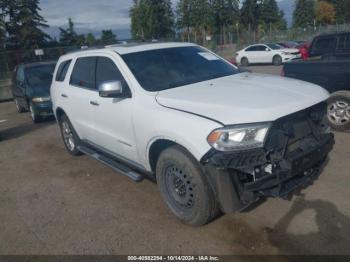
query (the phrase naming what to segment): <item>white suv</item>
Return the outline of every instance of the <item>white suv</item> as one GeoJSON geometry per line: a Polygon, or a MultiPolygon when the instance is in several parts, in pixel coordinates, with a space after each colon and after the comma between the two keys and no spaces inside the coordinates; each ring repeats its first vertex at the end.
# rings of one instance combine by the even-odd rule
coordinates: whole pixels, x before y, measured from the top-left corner
{"type": "Polygon", "coordinates": [[[325,90],[315,85],[292,79],[243,72],[223,59],[204,48],[191,43],[154,43],[114,46],[98,49],[80,51],[62,56],[57,63],[51,88],[53,109],[60,127],[65,146],[72,155],[84,153],[111,167],[135,181],[140,181],[145,177],[153,178],[157,183],[167,205],[178,218],[191,225],[202,225],[214,218],[221,211],[227,213],[241,210],[264,196],[284,197],[296,188],[304,186],[318,174],[318,169],[326,158],[334,143],[333,136],[324,124],[325,102],[329,95],[325,90]]]}

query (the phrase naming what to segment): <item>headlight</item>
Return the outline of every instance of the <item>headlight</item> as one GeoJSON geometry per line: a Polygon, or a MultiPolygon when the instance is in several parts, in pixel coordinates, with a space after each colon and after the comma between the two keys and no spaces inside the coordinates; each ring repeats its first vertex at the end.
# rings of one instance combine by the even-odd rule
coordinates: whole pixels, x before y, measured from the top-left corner
{"type": "Polygon", "coordinates": [[[256,148],[263,147],[268,131],[272,123],[257,123],[259,124],[238,125],[240,126],[229,127],[215,130],[208,136],[207,140],[210,145],[214,148],[219,151],[232,151],[256,148]]]}
{"type": "Polygon", "coordinates": [[[46,102],[51,101],[51,97],[50,96],[46,97],[36,97],[31,100],[36,103],[41,102],[46,102]]]}

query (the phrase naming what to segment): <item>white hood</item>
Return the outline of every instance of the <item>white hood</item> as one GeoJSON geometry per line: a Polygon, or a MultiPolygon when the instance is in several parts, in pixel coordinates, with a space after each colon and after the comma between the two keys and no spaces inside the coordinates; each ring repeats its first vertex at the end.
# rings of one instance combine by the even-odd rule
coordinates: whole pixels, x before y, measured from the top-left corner
{"type": "Polygon", "coordinates": [[[171,89],[159,92],[155,99],[160,105],[193,113],[214,119],[226,125],[237,124],[272,121],[289,114],[299,111],[326,100],[329,96],[328,92],[319,86],[305,82],[297,80],[269,75],[246,73],[243,73],[171,89]]]}
{"type": "Polygon", "coordinates": [[[297,49],[291,48],[285,48],[281,49],[273,50],[275,51],[289,53],[294,53],[301,52],[297,49]]]}

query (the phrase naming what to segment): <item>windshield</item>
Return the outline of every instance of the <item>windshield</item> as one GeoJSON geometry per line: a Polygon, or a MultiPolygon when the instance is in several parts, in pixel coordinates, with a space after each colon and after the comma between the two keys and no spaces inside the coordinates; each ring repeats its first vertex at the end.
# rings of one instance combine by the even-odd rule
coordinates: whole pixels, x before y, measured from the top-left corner
{"type": "Polygon", "coordinates": [[[26,68],[25,71],[26,79],[29,85],[36,88],[42,88],[49,89],[51,84],[53,73],[55,68],[55,64],[48,64],[46,65],[40,65],[26,68]]]}
{"type": "Polygon", "coordinates": [[[281,46],[277,44],[268,44],[266,45],[272,49],[272,50],[276,50],[281,49],[281,46]]]}
{"type": "Polygon", "coordinates": [[[237,69],[215,55],[197,46],[192,46],[190,47],[185,47],[161,49],[127,54],[121,56],[122,57],[140,84],[145,90],[154,92],[168,89],[180,86],[213,79],[238,73],[238,69],[237,69]]]}

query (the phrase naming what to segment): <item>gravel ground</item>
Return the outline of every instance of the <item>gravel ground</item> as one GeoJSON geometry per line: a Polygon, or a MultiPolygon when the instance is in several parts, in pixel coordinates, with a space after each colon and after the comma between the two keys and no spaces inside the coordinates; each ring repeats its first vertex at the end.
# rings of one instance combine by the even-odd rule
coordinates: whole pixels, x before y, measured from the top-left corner
{"type": "MultiPolygon", "coordinates": [[[[28,113],[18,114],[12,102],[0,103],[0,167],[0,254],[206,254],[350,254],[350,160],[350,142],[348,133],[336,133],[336,146],[330,155],[328,163],[318,180],[289,201],[278,199],[268,199],[243,213],[226,215],[203,227],[195,228],[184,225],[172,216],[163,202],[155,184],[147,180],[137,184],[118,174],[87,156],[73,157],[66,153],[60,137],[58,127],[54,121],[33,125],[30,121],[28,113]]],[[[279,74],[280,67],[263,66],[247,68],[253,71],[279,74]]]]}

